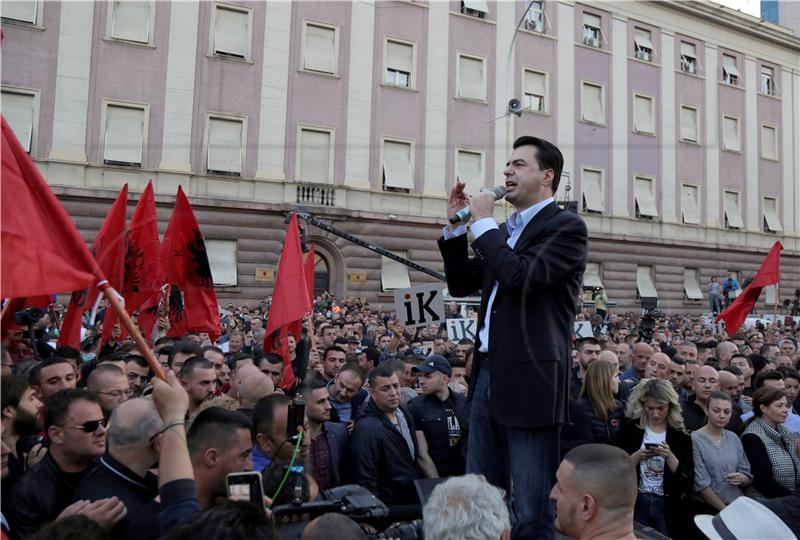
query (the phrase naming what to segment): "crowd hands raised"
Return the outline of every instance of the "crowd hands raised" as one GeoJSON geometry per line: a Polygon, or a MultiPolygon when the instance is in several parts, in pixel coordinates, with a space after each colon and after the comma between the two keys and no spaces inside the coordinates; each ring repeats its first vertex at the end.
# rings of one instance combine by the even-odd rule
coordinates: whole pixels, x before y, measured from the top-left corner
{"type": "MultiPolygon", "coordinates": [[[[288,336],[289,362],[262,347],[270,298],[255,308],[226,306],[221,337],[213,344],[204,333],[168,338],[169,321],[161,319],[152,351],[166,373],[166,382],[154,377],[140,350],[115,329],[108,344],[98,342],[102,323],[88,330],[79,351],[68,347],[54,350],[45,343],[57,336],[58,327],[48,316],[38,323],[36,344],[14,331],[5,336],[2,355],[2,531],[9,538],[62,538],[75,533],[91,538],[275,538],[292,518],[271,515],[270,509],[293,502],[318,500],[328,490],[351,483],[364,487],[390,508],[417,508],[397,519],[421,518],[426,539],[508,538],[511,526],[506,494],[475,475],[464,474],[469,427],[469,386],[473,342],[448,339],[444,326],[434,325],[416,330],[404,328],[391,313],[376,311],[355,299],[337,299],[325,293],[314,304],[313,335],[288,336]],[[252,470],[262,473],[264,506],[228,500],[227,475],[252,470]],[[421,509],[414,480],[444,478],[432,491],[421,509]],[[32,347],[37,347],[42,360],[31,359],[32,347]],[[300,418],[295,414],[299,400],[305,405],[300,418]]],[[[749,525],[766,538],[769,530],[800,536],[800,420],[798,326],[776,324],[728,337],[699,319],[660,316],[643,324],[640,316],[584,313],[596,337],[575,341],[568,423],[562,427],[562,460],[552,490],[558,531],[573,538],[634,538],[633,520],[673,538],[702,538],[717,513],[737,539],[749,525]]],[[[347,516],[326,513],[298,529],[304,538],[361,538],[391,525],[393,520],[357,525],[347,516]]],[[[457,306],[448,306],[449,316],[460,317],[457,306]]]]}

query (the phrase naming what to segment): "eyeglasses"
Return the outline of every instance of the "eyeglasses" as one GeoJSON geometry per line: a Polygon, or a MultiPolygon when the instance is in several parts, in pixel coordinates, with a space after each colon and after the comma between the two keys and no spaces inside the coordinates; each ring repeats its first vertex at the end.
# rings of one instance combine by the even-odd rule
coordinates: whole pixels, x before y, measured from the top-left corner
{"type": "Polygon", "coordinates": [[[82,430],[87,433],[92,433],[96,432],[100,426],[106,427],[106,421],[107,420],[103,419],[88,421],[80,425],[64,426],[82,430]]]}
{"type": "Polygon", "coordinates": [[[124,396],[129,398],[133,394],[133,390],[129,389],[125,390],[121,390],[117,389],[119,390],[115,390],[108,392],[103,392],[97,391],[93,392],[94,394],[107,395],[112,397],[118,399],[124,396]]]}

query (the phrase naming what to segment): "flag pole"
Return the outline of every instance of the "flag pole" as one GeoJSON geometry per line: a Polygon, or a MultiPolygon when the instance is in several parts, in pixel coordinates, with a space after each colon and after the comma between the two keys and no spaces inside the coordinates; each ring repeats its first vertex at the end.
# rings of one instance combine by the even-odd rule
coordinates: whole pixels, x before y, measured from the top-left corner
{"type": "Polygon", "coordinates": [[[780,284],[778,281],[776,284],[776,292],[774,300],[774,304],[773,317],[774,315],[773,323],[777,322],[778,309],[780,294],[780,284]]]}
{"type": "Polygon", "coordinates": [[[11,298],[4,298],[3,301],[2,309],[0,311],[0,318],[4,317],[11,303],[11,298]]]}
{"type": "Polygon", "coordinates": [[[116,313],[119,319],[125,326],[137,345],[137,349],[142,353],[155,375],[163,380],[167,380],[165,374],[161,366],[157,361],[150,348],[125,309],[120,303],[112,287],[107,284],[103,288],[103,292],[116,313]]]}

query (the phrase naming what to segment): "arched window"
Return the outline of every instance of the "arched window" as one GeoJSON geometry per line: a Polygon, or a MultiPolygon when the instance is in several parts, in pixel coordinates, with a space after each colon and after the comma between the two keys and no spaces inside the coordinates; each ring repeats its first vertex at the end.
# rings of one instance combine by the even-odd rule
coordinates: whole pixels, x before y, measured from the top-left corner
{"type": "Polygon", "coordinates": [[[330,273],[329,264],[325,256],[315,251],[314,294],[315,297],[326,291],[330,292],[330,273]]]}

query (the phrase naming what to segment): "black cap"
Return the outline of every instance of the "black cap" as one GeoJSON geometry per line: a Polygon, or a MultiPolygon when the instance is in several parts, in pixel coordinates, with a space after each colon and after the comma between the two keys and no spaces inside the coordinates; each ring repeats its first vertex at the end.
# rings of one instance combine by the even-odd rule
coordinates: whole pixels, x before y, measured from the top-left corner
{"type": "Polygon", "coordinates": [[[448,376],[452,374],[451,366],[447,359],[440,355],[432,355],[419,365],[414,367],[412,371],[424,373],[431,373],[435,371],[438,371],[448,376]]]}

